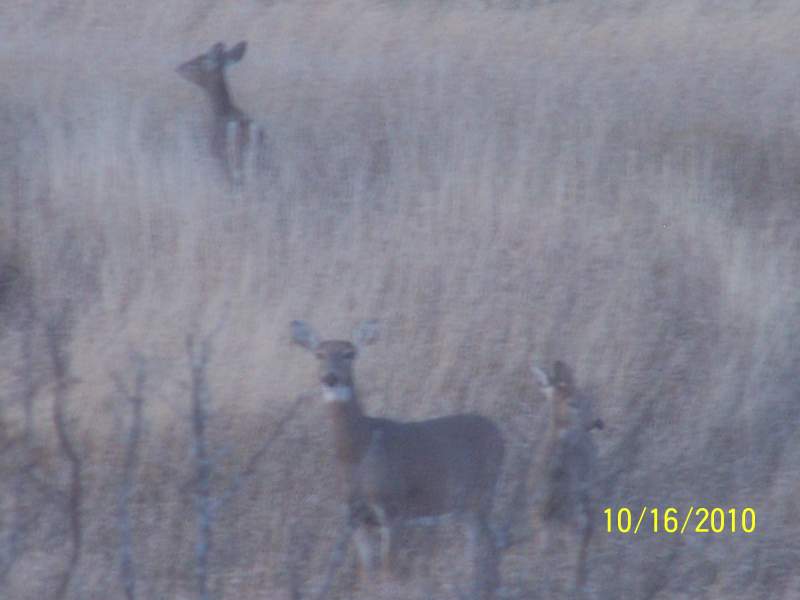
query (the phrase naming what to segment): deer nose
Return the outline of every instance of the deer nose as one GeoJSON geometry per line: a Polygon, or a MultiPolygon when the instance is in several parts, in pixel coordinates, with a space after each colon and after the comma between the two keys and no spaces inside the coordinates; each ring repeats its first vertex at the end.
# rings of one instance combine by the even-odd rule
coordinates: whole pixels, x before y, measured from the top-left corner
{"type": "Polygon", "coordinates": [[[321,380],[323,384],[329,387],[334,387],[338,383],[338,379],[336,375],[332,373],[328,373],[323,376],[321,380]]]}

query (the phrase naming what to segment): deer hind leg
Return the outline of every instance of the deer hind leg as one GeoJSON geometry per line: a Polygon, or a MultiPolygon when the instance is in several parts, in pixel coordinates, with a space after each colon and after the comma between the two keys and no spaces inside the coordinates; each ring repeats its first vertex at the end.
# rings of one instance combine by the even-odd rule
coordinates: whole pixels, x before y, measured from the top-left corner
{"type": "Polygon", "coordinates": [[[381,526],[380,535],[380,560],[383,571],[390,574],[394,573],[395,568],[394,561],[394,548],[395,544],[393,527],[389,525],[381,526]]]}
{"type": "Polygon", "coordinates": [[[244,182],[244,163],[242,129],[242,124],[237,121],[230,121],[226,124],[225,133],[224,153],[225,159],[225,167],[230,181],[235,190],[240,189],[244,182]]]}
{"type": "Polygon", "coordinates": [[[243,177],[243,181],[249,184],[260,180],[262,173],[267,173],[267,156],[265,147],[266,141],[266,137],[262,128],[258,125],[251,122],[244,126],[244,133],[242,146],[241,159],[243,177]]]}

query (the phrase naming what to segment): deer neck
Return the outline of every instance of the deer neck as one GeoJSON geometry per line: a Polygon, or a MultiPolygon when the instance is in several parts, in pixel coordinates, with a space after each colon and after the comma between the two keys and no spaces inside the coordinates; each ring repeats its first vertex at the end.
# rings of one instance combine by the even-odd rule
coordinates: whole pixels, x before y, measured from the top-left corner
{"type": "Polygon", "coordinates": [[[570,408],[568,404],[568,398],[560,392],[555,390],[552,397],[551,414],[551,431],[557,436],[569,429],[571,421],[570,416],[570,408]]]}
{"type": "Polygon", "coordinates": [[[238,117],[241,114],[238,108],[234,105],[224,76],[221,76],[206,88],[212,107],[214,114],[218,117],[229,117],[234,116],[238,117]]]}
{"type": "Polygon", "coordinates": [[[339,462],[345,464],[356,464],[364,454],[369,444],[370,438],[370,430],[368,418],[364,414],[357,398],[354,394],[350,399],[343,401],[330,402],[328,408],[332,420],[336,457],[339,462]]]}

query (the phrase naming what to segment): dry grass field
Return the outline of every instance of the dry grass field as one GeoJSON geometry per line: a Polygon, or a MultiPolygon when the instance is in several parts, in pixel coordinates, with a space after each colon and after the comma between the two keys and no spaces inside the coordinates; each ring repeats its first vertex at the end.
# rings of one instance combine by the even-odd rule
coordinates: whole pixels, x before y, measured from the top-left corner
{"type": "MultiPolygon", "coordinates": [[[[498,599],[569,598],[571,543],[547,552],[532,529],[528,502],[538,483],[529,473],[547,425],[548,408],[529,370],[530,361],[567,360],[607,427],[593,434],[601,456],[595,483],[596,531],[589,550],[589,598],[634,600],[800,598],[800,114],[800,11],[792,1],[705,0],[505,3],[344,0],[205,2],[9,0],[0,7],[0,595],[10,599],[313,599],[324,577],[343,514],[336,493],[326,412],[308,393],[316,388],[312,361],[290,342],[289,321],[308,318],[325,336],[345,338],[362,318],[379,319],[382,339],[362,354],[355,371],[367,412],[407,421],[471,410],[495,419],[509,446],[495,514],[521,541],[503,552],[498,599]],[[199,90],[179,77],[174,67],[220,41],[249,43],[246,57],[228,72],[233,96],[269,135],[271,170],[235,191],[221,178],[202,136],[210,110],[199,90]],[[602,508],[691,506],[756,508],[754,533],[608,534],[602,508]]],[[[448,525],[410,531],[402,547],[403,581],[357,584],[352,551],[335,574],[330,598],[464,598],[469,576],[460,529],[448,525]]]]}

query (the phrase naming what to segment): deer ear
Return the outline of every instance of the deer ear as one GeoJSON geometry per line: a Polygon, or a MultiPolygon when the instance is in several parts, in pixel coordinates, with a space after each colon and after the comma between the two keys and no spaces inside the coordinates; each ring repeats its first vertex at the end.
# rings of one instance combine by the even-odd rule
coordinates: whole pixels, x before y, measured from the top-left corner
{"type": "Polygon", "coordinates": [[[207,54],[208,56],[218,60],[218,61],[222,59],[225,53],[225,44],[222,42],[216,42],[210,49],[207,54]]]}
{"type": "Polygon", "coordinates": [[[379,324],[377,320],[367,320],[360,323],[354,330],[352,336],[353,342],[359,349],[372,344],[379,339],[379,324]]]}
{"type": "Polygon", "coordinates": [[[245,53],[247,46],[247,41],[241,41],[228,51],[225,55],[225,64],[232,64],[237,62],[241,60],[245,53]]]}
{"type": "Polygon", "coordinates": [[[568,365],[562,361],[558,360],[554,363],[553,371],[554,375],[553,379],[556,386],[564,386],[570,388],[573,386],[573,375],[572,371],[568,365]]]}
{"type": "Polygon", "coordinates": [[[208,52],[198,57],[199,62],[198,65],[203,71],[210,72],[217,69],[223,64],[225,56],[225,44],[222,42],[218,42],[211,47],[208,52]]]}
{"type": "Polygon", "coordinates": [[[311,326],[304,321],[296,320],[291,322],[290,327],[291,329],[292,341],[312,352],[316,350],[319,345],[319,339],[311,326]]]}
{"type": "Polygon", "coordinates": [[[538,383],[541,388],[546,388],[552,385],[549,378],[545,372],[535,364],[532,364],[530,368],[532,373],[536,379],[538,383]]]}

